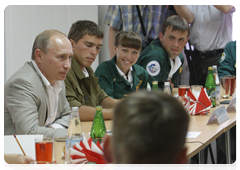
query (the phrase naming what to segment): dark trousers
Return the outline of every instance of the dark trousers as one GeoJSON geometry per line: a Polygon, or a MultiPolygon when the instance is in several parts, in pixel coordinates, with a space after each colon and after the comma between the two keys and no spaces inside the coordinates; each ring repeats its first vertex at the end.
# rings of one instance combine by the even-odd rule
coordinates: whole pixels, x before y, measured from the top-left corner
{"type": "MultiPolygon", "coordinates": [[[[217,163],[220,164],[226,164],[226,151],[225,138],[225,134],[223,134],[219,136],[216,141],[217,145],[217,163]]],[[[230,142],[231,140],[230,144],[231,156],[232,162],[235,162],[236,158],[236,126],[235,126],[230,129],[230,142]]]]}
{"type": "Polygon", "coordinates": [[[211,66],[215,65],[219,66],[219,59],[221,58],[223,50],[217,50],[213,55],[209,54],[206,55],[196,50],[194,50],[194,56],[192,58],[193,64],[196,72],[197,82],[198,80],[198,85],[203,85],[201,86],[205,87],[206,77],[207,79],[208,67],[211,66]]]}

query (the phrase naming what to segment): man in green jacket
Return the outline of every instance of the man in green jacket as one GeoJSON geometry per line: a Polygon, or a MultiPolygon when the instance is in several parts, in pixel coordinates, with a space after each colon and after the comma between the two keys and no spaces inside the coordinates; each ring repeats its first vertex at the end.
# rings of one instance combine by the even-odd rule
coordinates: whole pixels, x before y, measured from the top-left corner
{"type": "Polygon", "coordinates": [[[228,43],[227,44],[225,48],[221,58],[219,60],[220,65],[219,65],[218,69],[218,73],[219,77],[223,77],[225,75],[235,75],[236,77],[236,41],[232,41],[228,43]]]}
{"type": "Polygon", "coordinates": [[[84,20],[80,20],[72,24],[69,32],[68,37],[72,45],[73,52],[74,52],[71,64],[71,68],[69,71],[65,80],[66,88],[66,96],[69,103],[71,107],[79,107],[79,114],[81,121],[86,121],[93,120],[95,113],[95,107],[101,105],[103,108],[103,115],[104,119],[112,119],[112,109],[110,109],[116,105],[116,101],[110,97],[102,90],[98,84],[98,79],[95,75],[91,67],[92,63],[95,61],[96,57],[100,51],[102,44],[102,40],[104,36],[103,30],[95,23],[91,21],[84,20]]]}
{"type": "Polygon", "coordinates": [[[141,66],[146,69],[150,76],[149,79],[149,83],[152,84],[152,81],[158,81],[158,86],[163,89],[164,85],[164,82],[168,81],[173,82],[175,81],[181,72],[182,67],[184,59],[181,53],[184,47],[188,41],[190,32],[189,27],[187,20],[177,15],[172,15],[174,16],[169,17],[163,22],[161,31],[159,34],[159,38],[152,41],[141,53],[137,63],[141,66]]]}

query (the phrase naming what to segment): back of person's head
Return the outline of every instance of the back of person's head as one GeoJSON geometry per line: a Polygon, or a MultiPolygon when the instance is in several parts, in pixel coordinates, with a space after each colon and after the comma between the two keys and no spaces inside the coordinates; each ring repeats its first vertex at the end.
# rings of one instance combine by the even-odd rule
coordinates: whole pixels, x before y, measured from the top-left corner
{"type": "Polygon", "coordinates": [[[73,40],[77,43],[80,39],[82,39],[84,35],[94,36],[98,38],[99,39],[103,39],[104,37],[104,32],[102,28],[94,22],[93,21],[85,20],[79,20],[72,24],[72,25],[70,29],[68,34],[68,38],[73,40]]]}
{"type": "Polygon", "coordinates": [[[39,49],[45,53],[47,53],[47,52],[51,47],[51,43],[50,38],[55,35],[63,36],[63,37],[67,38],[65,34],[57,30],[52,29],[50,30],[46,30],[41,33],[36,37],[32,48],[32,52],[31,59],[34,60],[35,60],[35,50],[38,49],[39,49]]]}
{"type": "Polygon", "coordinates": [[[117,45],[122,45],[124,47],[132,48],[138,50],[140,50],[142,46],[142,42],[140,34],[135,32],[129,31],[122,31],[118,33],[115,38],[115,43],[113,44],[117,47],[119,46],[117,45]]]}
{"type": "Polygon", "coordinates": [[[161,31],[164,36],[165,33],[167,28],[170,28],[172,32],[173,31],[178,31],[182,33],[186,32],[186,31],[188,32],[188,36],[186,37],[189,37],[190,32],[190,28],[188,23],[186,19],[177,15],[173,15],[165,19],[163,23],[162,24],[161,31]]]}
{"type": "Polygon", "coordinates": [[[185,140],[188,128],[189,116],[181,103],[173,97],[160,91],[151,91],[141,90],[136,93],[130,95],[123,99],[116,107],[114,111],[113,121],[112,148],[113,160],[115,163],[132,164],[159,164],[182,163],[187,163],[186,153],[187,149],[185,146],[185,140]]]}

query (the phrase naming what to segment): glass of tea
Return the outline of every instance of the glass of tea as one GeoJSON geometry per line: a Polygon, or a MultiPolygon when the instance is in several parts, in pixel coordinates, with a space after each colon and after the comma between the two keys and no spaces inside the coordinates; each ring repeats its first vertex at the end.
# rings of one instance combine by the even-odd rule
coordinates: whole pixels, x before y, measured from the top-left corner
{"type": "Polygon", "coordinates": [[[178,96],[184,96],[185,95],[188,90],[189,92],[190,86],[188,85],[179,85],[178,88],[178,96]]]}
{"type": "Polygon", "coordinates": [[[226,76],[228,80],[229,78],[230,83],[229,81],[229,93],[231,97],[235,91],[236,85],[236,76],[232,75],[224,75],[225,78],[226,76]]]}
{"type": "Polygon", "coordinates": [[[30,170],[51,170],[51,166],[50,162],[42,161],[33,161],[35,162],[30,162],[30,170]]]}
{"type": "Polygon", "coordinates": [[[53,154],[53,140],[50,138],[45,137],[43,138],[36,138],[35,141],[35,147],[36,157],[36,161],[45,161],[50,163],[52,162],[53,154]]]}
{"type": "Polygon", "coordinates": [[[231,78],[227,76],[223,76],[225,77],[220,77],[220,94],[223,99],[225,99],[229,98],[230,92],[231,82],[231,78]]]}

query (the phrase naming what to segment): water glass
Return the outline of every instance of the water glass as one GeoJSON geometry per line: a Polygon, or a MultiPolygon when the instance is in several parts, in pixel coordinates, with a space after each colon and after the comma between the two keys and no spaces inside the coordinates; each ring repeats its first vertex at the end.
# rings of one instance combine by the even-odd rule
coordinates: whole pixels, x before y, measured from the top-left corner
{"type": "Polygon", "coordinates": [[[65,161],[65,150],[66,138],[54,138],[53,141],[53,145],[54,161],[58,163],[59,164],[64,163],[65,161]]]}

